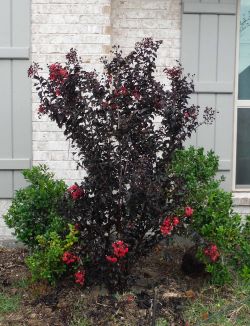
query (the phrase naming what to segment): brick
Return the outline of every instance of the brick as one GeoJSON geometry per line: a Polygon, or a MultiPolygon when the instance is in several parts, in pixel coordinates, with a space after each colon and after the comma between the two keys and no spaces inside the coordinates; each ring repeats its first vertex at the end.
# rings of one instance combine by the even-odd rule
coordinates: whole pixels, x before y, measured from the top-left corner
{"type": "MultiPolygon", "coordinates": [[[[132,0],[134,1],[128,0],[113,0],[112,2],[112,6],[115,8],[129,8],[127,9],[134,8],[141,8],[143,1],[146,1],[144,0],[132,0]]],[[[145,0],[147,1],[149,0],[145,0]]]]}
{"type": "Polygon", "coordinates": [[[102,12],[105,16],[106,15],[110,16],[111,12],[111,6],[105,6],[102,8],[102,12]]]}
{"type": "Polygon", "coordinates": [[[104,29],[103,33],[106,34],[111,35],[112,33],[112,26],[105,26],[104,29]]]}
{"type": "Polygon", "coordinates": [[[81,4],[33,4],[32,7],[32,13],[35,14],[55,14],[53,15],[60,14],[77,14],[81,13],[87,15],[87,14],[100,15],[103,13],[103,8],[109,7],[107,6],[104,7],[102,6],[95,5],[83,3],[81,4]]]}
{"type": "Polygon", "coordinates": [[[38,161],[50,161],[51,159],[51,153],[47,151],[37,151],[33,150],[33,164],[35,164],[37,160],[38,161]]]}
{"type": "Polygon", "coordinates": [[[110,53],[111,49],[111,45],[103,45],[102,47],[103,53],[107,54],[110,53]]]}

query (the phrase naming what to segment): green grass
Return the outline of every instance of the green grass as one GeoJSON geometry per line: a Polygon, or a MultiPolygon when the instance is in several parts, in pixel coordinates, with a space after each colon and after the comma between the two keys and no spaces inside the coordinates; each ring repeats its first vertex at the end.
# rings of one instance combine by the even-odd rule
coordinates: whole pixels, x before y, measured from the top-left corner
{"type": "Polygon", "coordinates": [[[72,314],[72,319],[69,325],[70,326],[91,326],[91,324],[88,320],[83,314],[82,307],[86,306],[85,305],[85,303],[84,298],[79,297],[81,298],[77,299],[79,300],[75,302],[72,314]]]}
{"type": "Polygon", "coordinates": [[[156,325],[157,326],[169,326],[169,325],[168,321],[163,318],[159,318],[158,320],[157,318],[156,325]]]}
{"type": "Polygon", "coordinates": [[[14,311],[18,310],[20,303],[20,297],[17,295],[13,295],[11,296],[6,294],[2,292],[0,292],[0,316],[6,313],[14,312],[14,311]]]}
{"type": "Polygon", "coordinates": [[[235,285],[220,288],[212,286],[204,288],[199,294],[197,298],[187,306],[185,313],[185,320],[189,321],[190,326],[201,326],[205,325],[210,326],[245,326],[250,325],[250,283],[243,284],[237,281],[233,284],[235,285]]]}
{"type": "Polygon", "coordinates": [[[17,281],[13,284],[13,288],[14,287],[22,289],[27,289],[31,283],[31,279],[27,278],[21,278],[21,279],[17,281]]]}
{"type": "Polygon", "coordinates": [[[89,321],[86,318],[82,317],[74,317],[71,323],[70,322],[70,326],[90,326],[90,325],[89,321]]]}

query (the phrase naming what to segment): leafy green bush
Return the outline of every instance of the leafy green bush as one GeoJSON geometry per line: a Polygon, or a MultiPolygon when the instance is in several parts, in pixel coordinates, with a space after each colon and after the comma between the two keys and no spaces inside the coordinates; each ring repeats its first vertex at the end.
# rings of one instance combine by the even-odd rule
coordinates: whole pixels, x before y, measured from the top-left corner
{"type": "Polygon", "coordinates": [[[233,211],[232,206],[232,194],[219,188],[221,180],[216,180],[216,174],[218,170],[218,157],[211,151],[205,154],[203,148],[195,149],[193,146],[186,150],[180,150],[176,154],[171,167],[170,172],[176,176],[185,184],[186,194],[186,204],[191,205],[194,209],[194,213],[192,217],[192,222],[189,226],[189,234],[192,234],[200,248],[197,255],[202,261],[206,263],[206,269],[211,275],[213,283],[221,284],[231,281],[233,272],[237,272],[246,280],[250,280],[250,220],[249,216],[244,223],[242,217],[233,211]]]}
{"type": "MultiPolygon", "coordinates": [[[[32,274],[33,281],[42,280],[46,280],[51,283],[55,283],[56,280],[65,273],[68,267],[77,267],[77,264],[69,263],[64,258],[65,253],[71,254],[67,251],[72,249],[73,245],[79,240],[77,234],[79,233],[74,226],[69,224],[68,226],[69,230],[65,238],[54,231],[50,232],[45,235],[41,235],[37,236],[37,240],[39,245],[38,249],[31,255],[26,259],[27,266],[28,266],[32,274]]],[[[78,263],[78,259],[75,259],[74,263],[78,263]]],[[[70,255],[72,256],[77,258],[77,256],[70,255]]]]}
{"type": "Polygon", "coordinates": [[[22,172],[25,178],[29,183],[27,187],[16,192],[15,197],[12,202],[12,204],[4,218],[6,223],[9,227],[14,228],[15,234],[17,238],[29,247],[33,248],[38,245],[37,236],[42,235],[49,231],[53,231],[57,232],[63,229],[65,223],[58,213],[58,205],[67,188],[65,183],[61,180],[54,180],[52,173],[48,172],[48,169],[44,164],[22,172]]]}

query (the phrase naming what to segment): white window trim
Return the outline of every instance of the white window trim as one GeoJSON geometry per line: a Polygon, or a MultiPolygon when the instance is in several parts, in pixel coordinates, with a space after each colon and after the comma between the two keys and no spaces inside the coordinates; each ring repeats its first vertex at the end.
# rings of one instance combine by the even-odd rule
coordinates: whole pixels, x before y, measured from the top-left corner
{"type": "Polygon", "coordinates": [[[243,186],[237,187],[236,182],[236,166],[237,144],[237,130],[238,112],[238,108],[246,108],[250,109],[250,100],[238,100],[238,78],[239,60],[240,38],[240,4],[241,0],[237,0],[237,16],[236,41],[235,72],[235,78],[234,103],[233,134],[233,158],[232,179],[232,183],[233,181],[232,188],[233,192],[250,192],[250,185],[243,186]]]}

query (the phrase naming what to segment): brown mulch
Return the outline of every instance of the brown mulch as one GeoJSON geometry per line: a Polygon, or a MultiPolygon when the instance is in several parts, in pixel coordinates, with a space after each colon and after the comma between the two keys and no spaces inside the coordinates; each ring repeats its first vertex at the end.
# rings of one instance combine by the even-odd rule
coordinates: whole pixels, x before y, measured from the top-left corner
{"type": "Polygon", "coordinates": [[[171,326],[186,326],[182,316],[183,309],[188,300],[194,299],[196,294],[204,283],[204,277],[191,278],[183,274],[180,267],[184,251],[181,247],[168,248],[166,256],[166,250],[163,245],[156,247],[153,253],[148,257],[139,261],[133,272],[134,284],[130,290],[123,294],[110,295],[104,288],[97,287],[87,288],[80,288],[70,280],[65,280],[53,288],[45,283],[31,283],[29,274],[24,261],[27,251],[20,249],[10,249],[0,248],[0,292],[8,296],[20,296],[20,307],[15,312],[0,314],[0,326],[86,326],[90,325],[101,326],[149,326],[154,325],[153,321],[162,318],[166,319],[171,326]],[[88,323],[80,323],[79,319],[86,319],[88,323]]]}

